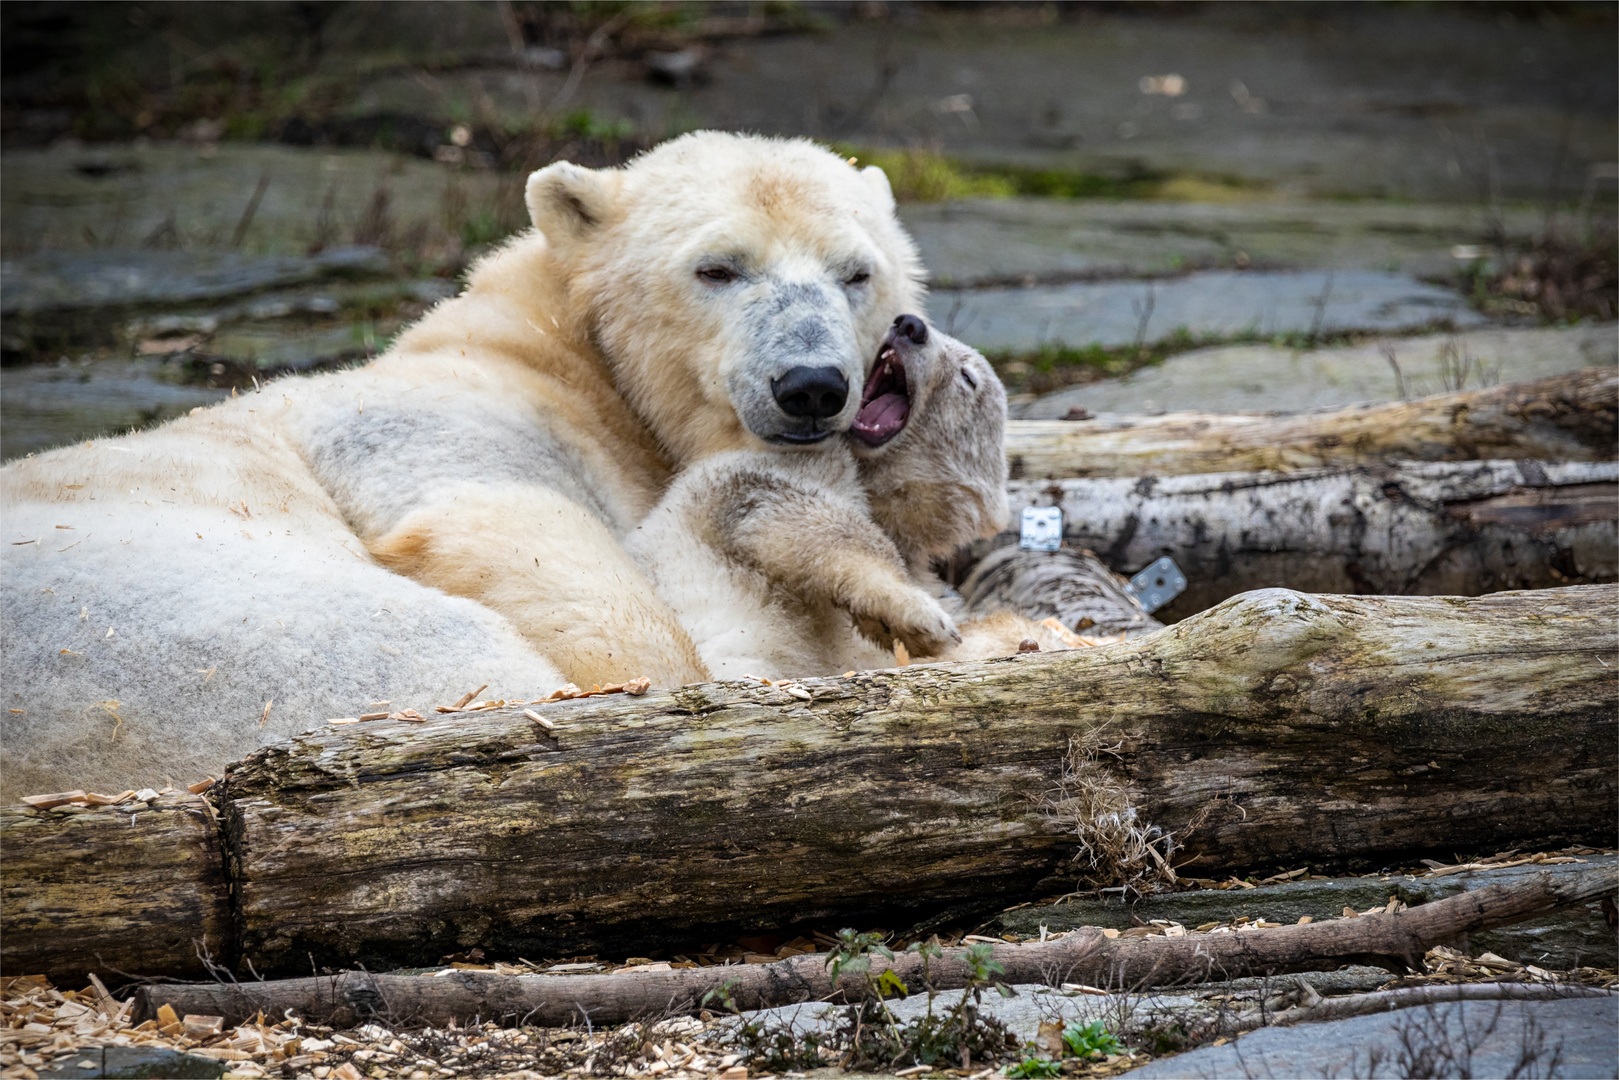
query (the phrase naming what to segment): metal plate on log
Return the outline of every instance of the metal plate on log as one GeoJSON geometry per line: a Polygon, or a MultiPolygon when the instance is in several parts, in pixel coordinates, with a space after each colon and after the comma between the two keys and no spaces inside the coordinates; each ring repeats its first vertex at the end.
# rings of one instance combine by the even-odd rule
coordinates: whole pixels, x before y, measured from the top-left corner
{"type": "Polygon", "coordinates": [[[1062,511],[1060,507],[1031,507],[1022,509],[1019,547],[1026,550],[1055,551],[1062,545],[1062,511]]]}
{"type": "Polygon", "coordinates": [[[1145,611],[1150,613],[1162,607],[1184,591],[1187,586],[1187,578],[1171,557],[1165,556],[1156,560],[1130,579],[1127,589],[1137,597],[1145,611]]]}

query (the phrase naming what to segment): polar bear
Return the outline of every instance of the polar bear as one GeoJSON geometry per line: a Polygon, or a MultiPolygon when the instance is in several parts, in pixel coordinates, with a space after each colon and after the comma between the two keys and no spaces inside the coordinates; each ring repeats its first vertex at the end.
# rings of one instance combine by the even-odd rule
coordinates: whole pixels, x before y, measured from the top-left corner
{"type": "Polygon", "coordinates": [[[0,750],[0,787],[7,794],[199,777],[256,747],[382,701],[424,709],[487,683],[501,696],[534,696],[567,680],[587,685],[647,676],[660,686],[702,679],[709,674],[679,621],[624,551],[621,538],[655,505],[674,468],[736,449],[817,457],[853,423],[866,366],[893,313],[919,303],[921,268],[881,170],[857,167],[808,142],[700,132],[670,141],[617,169],[590,170],[559,162],[532,175],[525,194],[535,228],[476,265],[462,294],[435,307],[375,361],[351,371],[284,380],[148,432],[56,450],[0,469],[6,543],[0,546],[0,683],[7,700],[0,750]]]}
{"type": "Polygon", "coordinates": [[[975,538],[997,534],[1006,522],[1005,391],[983,356],[912,315],[901,315],[885,337],[865,387],[846,452],[806,457],[735,451],[706,458],[684,470],[627,542],[628,550],[680,618],[708,667],[719,677],[796,677],[889,666],[895,640],[911,654],[955,660],[1010,654],[1031,646],[1066,647],[1072,637],[1007,612],[974,621],[959,631],[938,598],[930,564],[975,538]]]}

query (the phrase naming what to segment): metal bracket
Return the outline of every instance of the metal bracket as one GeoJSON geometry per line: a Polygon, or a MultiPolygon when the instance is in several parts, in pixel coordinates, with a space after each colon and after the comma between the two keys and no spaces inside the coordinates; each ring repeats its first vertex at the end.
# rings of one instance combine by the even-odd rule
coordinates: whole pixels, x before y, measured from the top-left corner
{"type": "Polygon", "coordinates": [[[1061,547],[1063,531],[1062,512],[1060,507],[1026,507],[1022,510],[1019,546],[1022,550],[1055,551],[1061,547]]]}
{"type": "Polygon", "coordinates": [[[1165,556],[1156,560],[1131,578],[1125,589],[1136,596],[1142,607],[1149,614],[1161,608],[1183,592],[1188,583],[1185,575],[1171,557],[1165,556]]]}

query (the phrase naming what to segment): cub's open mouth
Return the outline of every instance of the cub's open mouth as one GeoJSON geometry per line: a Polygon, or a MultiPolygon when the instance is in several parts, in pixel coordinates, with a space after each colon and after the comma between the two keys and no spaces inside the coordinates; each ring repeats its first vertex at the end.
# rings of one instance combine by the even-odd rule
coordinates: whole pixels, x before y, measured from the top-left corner
{"type": "Polygon", "coordinates": [[[904,429],[911,409],[904,363],[894,345],[885,339],[863,391],[860,407],[852,424],[851,433],[865,444],[874,447],[881,446],[904,429]]]}

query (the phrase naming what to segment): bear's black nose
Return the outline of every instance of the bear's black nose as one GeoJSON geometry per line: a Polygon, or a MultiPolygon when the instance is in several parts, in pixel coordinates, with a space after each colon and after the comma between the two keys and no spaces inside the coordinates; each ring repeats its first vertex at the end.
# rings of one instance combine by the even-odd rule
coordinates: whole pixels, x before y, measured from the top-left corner
{"type": "Polygon", "coordinates": [[[924,321],[915,315],[904,314],[897,317],[893,324],[896,329],[916,345],[920,346],[927,342],[928,334],[927,327],[924,321]]]}
{"type": "Polygon", "coordinates": [[[847,380],[837,368],[798,366],[788,370],[782,377],[771,381],[772,393],[781,409],[789,416],[822,419],[834,416],[841,412],[847,400],[848,388],[847,380]]]}

